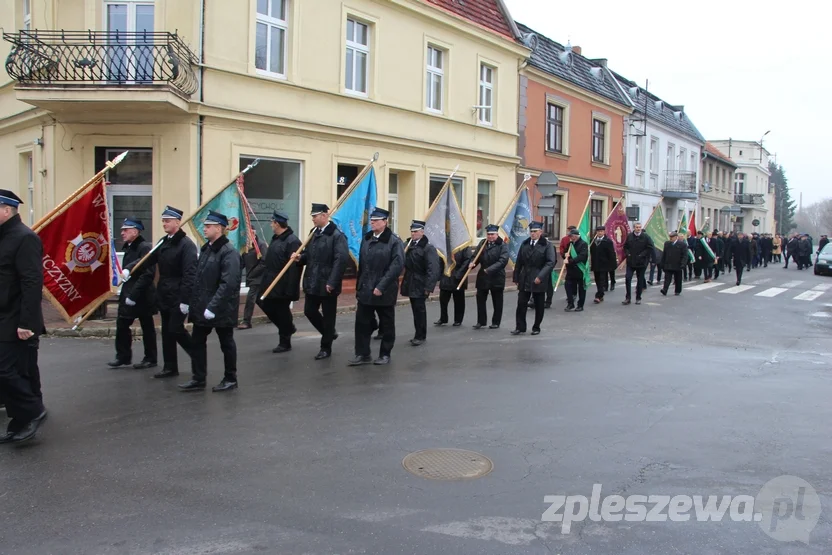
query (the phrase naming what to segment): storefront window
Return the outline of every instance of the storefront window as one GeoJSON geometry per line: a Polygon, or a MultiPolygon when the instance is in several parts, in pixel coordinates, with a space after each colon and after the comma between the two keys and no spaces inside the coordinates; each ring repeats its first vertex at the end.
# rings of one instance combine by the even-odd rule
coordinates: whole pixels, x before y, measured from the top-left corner
{"type": "Polygon", "coordinates": [[[478,180],[477,202],[476,225],[476,236],[479,238],[485,237],[485,227],[491,223],[491,213],[490,206],[492,182],[485,180],[478,180]]]}
{"type": "MultiPolygon", "coordinates": [[[[289,217],[289,224],[298,234],[301,226],[300,202],[301,163],[297,161],[280,160],[261,158],[259,163],[244,176],[244,192],[255,215],[250,220],[259,237],[268,243],[273,234],[270,225],[272,215],[275,210],[283,212],[289,217]]],[[[254,161],[253,157],[241,155],[239,163],[240,172],[254,161]]]]}
{"type": "Polygon", "coordinates": [[[106,161],[112,160],[128,149],[129,153],[119,165],[107,172],[105,179],[108,183],[107,194],[110,213],[111,238],[116,246],[116,250],[121,251],[123,246],[120,235],[121,224],[126,217],[140,218],[146,229],[141,234],[147,241],[153,242],[152,230],[154,219],[152,206],[153,149],[104,147],[96,147],[95,152],[95,168],[103,168],[106,161]]]}

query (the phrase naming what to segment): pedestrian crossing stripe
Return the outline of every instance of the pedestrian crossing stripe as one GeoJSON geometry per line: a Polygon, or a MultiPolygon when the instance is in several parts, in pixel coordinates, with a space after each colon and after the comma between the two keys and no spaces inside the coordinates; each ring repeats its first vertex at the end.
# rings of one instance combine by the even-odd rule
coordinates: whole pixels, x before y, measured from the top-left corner
{"type": "Polygon", "coordinates": [[[724,285],[724,284],[716,282],[711,282],[709,283],[705,283],[698,285],[686,288],[688,290],[697,291],[701,290],[705,290],[724,285]]]}
{"type": "Polygon", "coordinates": [[[807,291],[795,297],[794,296],[794,300],[808,301],[812,301],[823,295],[824,291],[807,291]]]}
{"type": "Polygon", "coordinates": [[[825,284],[819,284],[812,288],[813,291],[826,291],[830,289],[832,289],[832,284],[827,283],[825,284]]]}
{"type": "Polygon", "coordinates": [[[756,294],[755,296],[768,297],[774,297],[788,290],[787,288],[773,287],[756,294]]]}
{"type": "Polygon", "coordinates": [[[756,286],[748,285],[739,285],[741,286],[736,286],[726,289],[719,291],[719,293],[728,294],[737,294],[754,288],[756,286]]]}
{"type": "Polygon", "coordinates": [[[750,285],[761,285],[770,281],[771,281],[771,278],[764,278],[766,279],[761,279],[751,282],[750,281],[750,285]]]}
{"type": "Polygon", "coordinates": [[[787,288],[793,288],[798,286],[804,283],[804,281],[799,281],[795,280],[797,281],[791,281],[786,283],[782,285],[782,287],[787,288]]]}

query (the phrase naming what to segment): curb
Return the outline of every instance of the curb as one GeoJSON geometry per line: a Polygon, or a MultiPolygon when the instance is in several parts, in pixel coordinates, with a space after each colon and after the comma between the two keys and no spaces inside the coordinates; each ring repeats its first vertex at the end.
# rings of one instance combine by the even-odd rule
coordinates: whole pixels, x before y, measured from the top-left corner
{"type": "MultiPolygon", "coordinates": [[[[69,328],[56,328],[48,331],[43,337],[77,338],[114,338],[116,333],[115,320],[111,325],[85,329],[73,330],[69,328]]],[[[355,312],[356,304],[337,307],[336,314],[346,314],[355,312]]],[[[252,317],[252,326],[270,323],[266,315],[252,317]]],[[[141,326],[133,326],[131,329],[134,340],[142,336],[141,326]]],[[[395,306],[404,306],[409,304],[409,300],[405,298],[399,298],[395,306]]],[[[466,297],[476,296],[476,288],[470,288],[464,292],[466,297]]],[[[297,319],[305,319],[303,311],[293,311],[293,317],[297,319]]],[[[433,294],[428,298],[428,302],[438,301],[439,295],[433,294]]],[[[506,292],[516,291],[517,287],[514,285],[505,287],[506,292]]],[[[185,326],[188,331],[192,331],[192,324],[188,323],[185,326]]],[[[157,333],[161,333],[161,325],[155,327],[157,333]]]]}

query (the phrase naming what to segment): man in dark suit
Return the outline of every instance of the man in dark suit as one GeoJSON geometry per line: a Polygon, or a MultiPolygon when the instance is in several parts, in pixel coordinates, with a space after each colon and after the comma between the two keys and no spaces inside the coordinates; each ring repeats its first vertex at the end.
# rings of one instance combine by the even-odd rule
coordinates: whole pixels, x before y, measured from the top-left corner
{"type": "Polygon", "coordinates": [[[586,297],[586,289],[583,272],[579,266],[581,264],[587,263],[589,259],[589,250],[586,242],[582,239],[578,230],[570,231],[571,248],[568,252],[569,256],[565,259],[566,271],[565,284],[567,296],[567,307],[564,309],[568,312],[574,311],[581,312],[584,310],[584,305],[586,297]],[[571,254],[574,248],[574,258],[571,254]],[[577,305],[574,303],[577,295],[577,305]]]}
{"type": "Polygon", "coordinates": [[[741,285],[742,277],[744,271],[750,262],[751,252],[750,243],[743,232],[738,232],[730,247],[734,266],[736,271],[736,286],[741,285]]]}
{"type": "Polygon", "coordinates": [[[634,231],[630,233],[623,246],[625,255],[627,260],[627,268],[625,280],[626,297],[622,304],[627,305],[631,304],[631,282],[634,275],[637,277],[636,298],[636,304],[640,304],[643,290],[646,289],[645,271],[649,263],[654,258],[654,245],[652,239],[644,232],[640,223],[634,224],[634,231]]]}
{"type": "MultiPolygon", "coordinates": [[[[278,328],[279,338],[279,344],[271,351],[278,354],[292,350],[291,337],[296,331],[290,307],[291,303],[299,299],[301,270],[298,265],[294,264],[288,268],[286,273],[264,300],[260,301],[260,306],[273,324],[278,328]]],[[[300,248],[301,243],[289,225],[289,216],[282,212],[273,211],[271,225],[273,236],[265,257],[262,284],[268,287],[291,259],[292,255],[300,248]]]]}
{"type": "Polygon", "coordinates": [[[617,266],[617,258],[613,241],[606,236],[606,230],[604,226],[597,226],[595,238],[590,246],[590,267],[594,274],[597,290],[594,301],[595,304],[603,303],[605,291],[609,289],[608,284],[610,273],[614,271],[617,266]]]}
{"type": "Polygon", "coordinates": [[[487,233],[479,260],[470,264],[469,268],[473,270],[476,264],[480,265],[476,281],[477,292],[476,296],[478,315],[474,329],[480,329],[487,325],[487,319],[486,300],[491,293],[493,310],[492,323],[488,329],[498,329],[501,323],[503,308],[503,293],[505,288],[506,276],[505,268],[509,260],[508,246],[499,236],[499,226],[491,224],[486,227],[487,233]]]}
{"type": "Polygon", "coordinates": [[[681,295],[683,285],[683,268],[687,263],[689,259],[688,254],[688,244],[683,240],[679,239],[678,232],[672,231],[669,233],[670,239],[664,243],[660,264],[664,267],[665,275],[664,284],[661,293],[666,296],[672,280],[675,288],[675,295],[681,295]]]}
{"type": "Polygon", "coordinates": [[[539,335],[544,313],[545,296],[547,289],[546,280],[551,280],[551,275],[555,262],[555,254],[553,245],[542,235],[542,223],[533,221],[529,225],[530,237],[523,242],[519,250],[512,279],[518,286],[518,298],[516,314],[516,329],[510,333],[516,335],[526,333],[526,319],[527,305],[530,297],[534,299],[535,309],[535,318],[532,330],[532,335],[539,335]]]}
{"type": "Polygon", "coordinates": [[[404,274],[401,285],[401,294],[410,299],[415,331],[414,336],[409,343],[414,346],[420,346],[426,342],[427,324],[426,301],[436,286],[441,270],[440,260],[436,249],[424,234],[425,221],[413,220],[411,224],[411,238],[405,251],[404,274]]]}

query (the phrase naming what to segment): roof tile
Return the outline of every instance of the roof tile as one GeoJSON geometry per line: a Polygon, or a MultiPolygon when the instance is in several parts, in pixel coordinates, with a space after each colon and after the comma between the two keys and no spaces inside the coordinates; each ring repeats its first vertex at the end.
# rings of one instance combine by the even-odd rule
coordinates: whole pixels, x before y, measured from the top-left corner
{"type": "Polygon", "coordinates": [[[514,38],[510,26],[498,4],[497,0],[427,0],[428,3],[437,6],[502,35],[506,36],[513,40],[514,38]]]}

